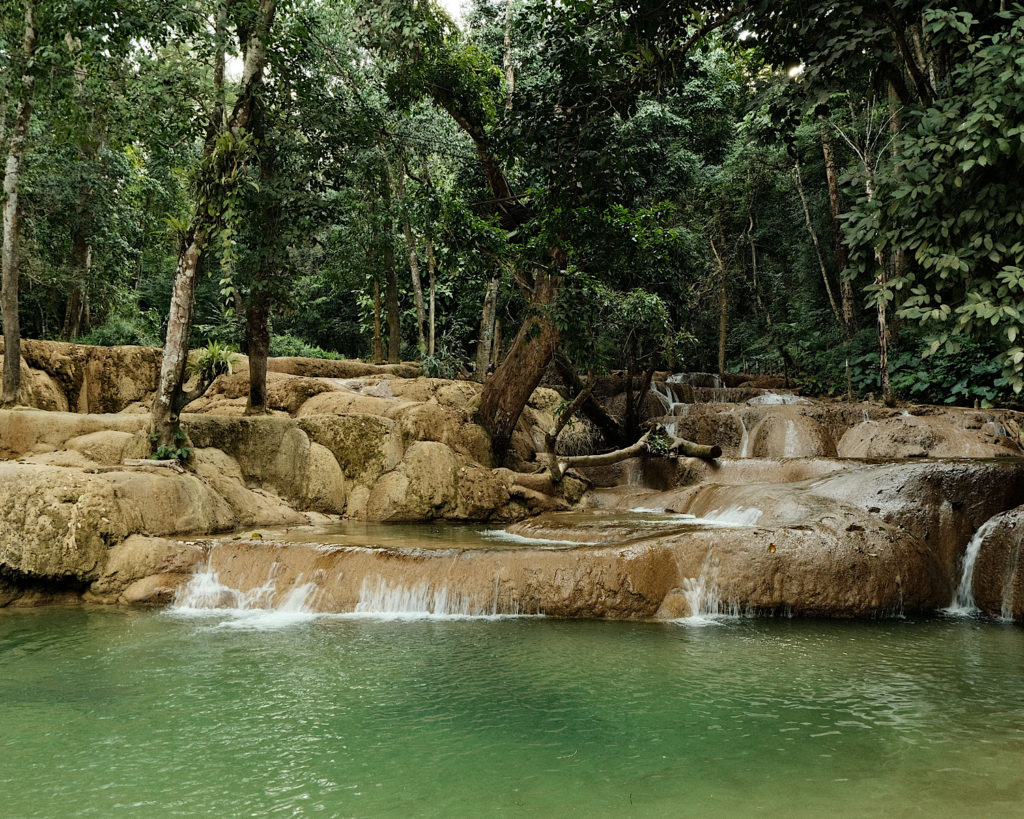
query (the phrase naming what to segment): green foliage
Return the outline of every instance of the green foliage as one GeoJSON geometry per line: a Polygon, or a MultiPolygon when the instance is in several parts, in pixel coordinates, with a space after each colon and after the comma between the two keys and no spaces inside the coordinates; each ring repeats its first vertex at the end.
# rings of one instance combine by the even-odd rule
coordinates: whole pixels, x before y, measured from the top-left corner
{"type": "MultiPolygon", "coordinates": [[[[152,460],[176,460],[180,462],[185,462],[192,456],[192,448],[186,445],[187,435],[184,430],[180,429],[174,434],[174,440],[175,446],[163,445],[157,446],[149,457],[152,460]]],[[[150,441],[155,444],[157,439],[156,435],[149,435],[150,441]]]]}
{"type": "Polygon", "coordinates": [[[456,379],[459,375],[462,367],[461,357],[458,353],[458,349],[451,335],[446,335],[436,340],[434,353],[425,357],[422,361],[421,366],[423,374],[432,378],[456,379]]]}
{"type": "Polygon", "coordinates": [[[931,333],[929,352],[957,353],[953,336],[968,336],[994,345],[1005,376],[1016,393],[1024,386],[1024,348],[1020,343],[1024,289],[1024,216],[1019,205],[1024,196],[1024,178],[1019,171],[1024,159],[1024,86],[1021,82],[1021,39],[1024,35],[1024,7],[1016,5],[981,22],[969,13],[936,10],[926,11],[926,33],[937,43],[961,48],[963,58],[952,69],[941,97],[906,111],[909,126],[896,141],[892,159],[879,170],[876,199],[862,198],[846,223],[846,236],[857,253],[860,269],[872,276],[875,249],[905,255],[907,263],[895,271],[884,288],[872,288],[872,297],[896,304],[900,317],[917,321],[931,333]]]}
{"type": "Polygon", "coordinates": [[[203,381],[210,383],[219,375],[230,375],[238,358],[237,351],[216,342],[210,342],[198,355],[189,360],[186,370],[188,376],[197,376],[203,381]]]}
{"type": "Polygon", "coordinates": [[[141,311],[136,306],[130,304],[123,306],[117,306],[108,314],[102,324],[95,326],[77,340],[81,343],[102,346],[135,345],[156,347],[162,344],[162,318],[159,312],[152,308],[141,311]]]}
{"type": "Polygon", "coordinates": [[[646,443],[647,452],[652,455],[658,457],[666,457],[670,454],[671,448],[671,440],[664,430],[660,426],[650,433],[646,443]]]}
{"type": "Polygon", "coordinates": [[[340,359],[344,357],[336,352],[326,350],[315,345],[310,344],[291,334],[272,334],[270,342],[270,355],[276,357],[301,357],[323,359],[340,359]]]}

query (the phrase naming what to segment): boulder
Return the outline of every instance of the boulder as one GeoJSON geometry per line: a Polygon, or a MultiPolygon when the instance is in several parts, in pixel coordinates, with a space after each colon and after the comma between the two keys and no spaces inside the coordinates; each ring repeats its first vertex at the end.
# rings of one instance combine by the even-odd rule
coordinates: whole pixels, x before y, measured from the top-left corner
{"type": "Polygon", "coordinates": [[[418,441],[410,446],[400,464],[393,470],[381,476],[370,491],[364,514],[367,520],[392,521],[431,520],[441,518],[459,520],[478,520],[490,518],[508,502],[509,494],[505,483],[491,471],[469,462],[445,445],[437,442],[418,441]]]}
{"type": "Polygon", "coordinates": [[[333,455],[348,481],[355,485],[370,487],[381,474],[394,468],[401,460],[404,449],[401,435],[394,421],[373,415],[357,414],[342,415],[319,415],[303,416],[297,420],[298,427],[313,441],[329,450],[333,455]]]}
{"type": "Polygon", "coordinates": [[[234,418],[190,414],[183,416],[183,423],[195,447],[220,449],[236,460],[247,483],[265,487],[302,507],[309,502],[319,511],[340,511],[344,505],[344,491],[339,480],[340,470],[329,468],[331,474],[326,483],[320,484],[314,470],[328,468],[323,451],[312,451],[309,437],[292,419],[269,416],[258,416],[234,418]],[[332,501],[322,495],[328,486],[333,486],[332,492],[338,493],[332,501]],[[308,495],[309,491],[316,494],[316,501],[308,495]]]}

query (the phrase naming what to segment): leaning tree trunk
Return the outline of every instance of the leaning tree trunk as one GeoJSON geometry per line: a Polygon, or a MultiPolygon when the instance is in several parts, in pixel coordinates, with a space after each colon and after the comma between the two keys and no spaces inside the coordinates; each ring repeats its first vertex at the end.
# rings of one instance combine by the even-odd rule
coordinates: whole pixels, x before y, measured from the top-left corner
{"type": "Polygon", "coordinates": [[[491,436],[492,450],[499,461],[503,460],[522,411],[533,392],[539,384],[559,342],[559,332],[548,311],[557,299],[561,282],[560,276],[553,276],[547,271],[538,271],[533,289],[532,310],[520,329],[508,353],[495,371],[486,381],[482,391],[478,419],[491,436]]]}
{"type": "Polygon", "coordinates": [[[19,302],[19,262],[18,235],[20,214],[18,196],[21,164],[25,150],[32,107],[32,94],[36,78],[30,68],[36,50],[37,36],[34,13],[36,8],[33,0],[25,2],[23,53],[27,64],[21,79],[21,96],[8,150],[3,186],[5,197],[3,213],[2,282],[0,286],[0,309],[3,318],[5,350],[2,393],[0,393],[0,406],[11,406],[16,403],[20,388],[21,360],[19,302]]]}
{"type": "Polygon", "coordinates": [[[805,223],[813,245],[827,296],[835,318],[840,325],[844,324],[840,310],[833,293],[817,234],[814,228],[803,187],[799,162],[795,162],[794,167],[794,176],[796,187],[802,206],[805,217],[805,223]]]}
{"type": "Polygon", "coordinates": [[[206,236],[203,228],[194,228],[183,243],[185,248],[180,256],[174,279],[158,388],[152,405],[151,418],[156,447],[165,446],[174,448],[176,435],[180,427],[180,403],[188,359],[189,339],[193,323],[195,296],[203,248],[206,243],[206,236]]]}
{"type": "MultiPolygon", "coordinates": [[[[152,432],[157,446],[173,446],[180,427],[179,416],[183,401],[189,339],[192,328],[199,268],[204,251],[210,239],[221,226],[209,207],[199,207],[182,247],[175,275],[159,382],[151,413],[152,432]]],[[[243,67],[239,94],[225,126],[237,147],[245,134],[255,113],[258,92],[267,58],[265,36],[271,29],[276,9],[276,0],[260,0],[260,18],[258,24],[249,32],[244,47],[243,67]]],[[[209,158],[215,147],[220,129],[212,120],[206,142],[205,155],[209,158]]],[[[212,175],[220,172],[214,163],[205,168],[205,173],[212,175]]],[[[216,179],[205,179],[210,184],[216,179]]]]}

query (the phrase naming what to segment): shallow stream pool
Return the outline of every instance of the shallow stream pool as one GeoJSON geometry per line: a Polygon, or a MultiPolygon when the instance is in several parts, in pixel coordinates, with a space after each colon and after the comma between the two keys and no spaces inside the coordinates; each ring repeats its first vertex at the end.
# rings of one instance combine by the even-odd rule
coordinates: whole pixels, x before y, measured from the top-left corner
{"type": "Polygon", "coordinates": [[[540,618],[416,620],[304,615],[290,618],[118,610],[0,611],[0,790],[4,817],[217,815],[462,816],[955,815],[1020,815],[1024,804],[1024,629],[971,619],[866,623],[736,619],[713,624],[560,621],[540,618]]]}

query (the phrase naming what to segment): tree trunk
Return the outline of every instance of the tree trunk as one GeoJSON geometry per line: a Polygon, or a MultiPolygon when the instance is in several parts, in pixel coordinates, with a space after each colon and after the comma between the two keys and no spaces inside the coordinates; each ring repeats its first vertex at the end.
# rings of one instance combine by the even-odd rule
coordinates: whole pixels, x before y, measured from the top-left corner
{"type": "Polygon", "coordinates": [[[539,384],[558,344],[559,332],[547,310],[557,300],[562,278],[544,270],[537,272],[531,305],[533,309],[518,332],[509,352],[495,371],[486,381],[482,391],[478,419],[491,436],[492,450],[499,461],[504,460],[513,433],[522,411],[533,392],[539,384]]]}
{"type": "MultiPolygon", "coordinates": [[[[880,385],[883,401],[888,404],[893,402],[888,361],[888,352],[889,330],[887,324],[887,302],[884,291],[887,284],[887,274],[884,256],[881,247],[874,247],[874,254],[877,270],[874,282],[878,289],[876,297],[876,318],[880,360],[879,363],[880,385]]],[[[864,158],[866,198],[870,203],[874,198],[874,188],[872,172],[873,167],[871,153],[865,152],[864,158]]]]}
{"type": "MultiPolygon", "coordinates": [[[[623,444],[625,440],[622,427],[615,419],[610,416],[605,407],[589,393],[579,409],[601,432],[606,444],[613,446],[623,444]]],[[[585,386],[577,374],[571,362],[566,359],[562,354],[557,354],[554,359],[555,364],[561,378],[567,389],[578,394],[584,390],[585,386]]]]}
{"type": "Polygon", "coordinates": [[[18,196],[21,164],[24,155],[32,107],[32,99],[35,77],[30,67],[36,50],[37,37],[34,0],[25,2],[23,53],[26,61],[25,72],[21,79],[21,94],[14,126],[12,130],[5,169],[3,188],[5,199],[3,210],[2,283],[0,287],[0,309],[3,318],[5,350],[2,394],[0,392],[0,406],[12,406],[17,402],[21,375],[19,297],[19,259],[18,236],[20,216],[18,196]]]}
{"type": "Polygon", "coordinates": [[[67,341],[78,337],[81,333],[85,304],[83,291],[87,284],[90,272],[92,251],[91,247],[87,242],[83,231],[76,226],[73,230],[72,243],[72,262],[76,275],[77,283],[73,286],[66,305],[65,316],[60,335],[62,340],[67,341]]]}
{"type": "Polygon", "coordinates": [[[817,234],[814,228],[803,188],[799,162],[795,162],[794,167],[794,178],[805,217],[805,223],[813,245],[829,303],[837,321],[840,325],[844,324],[838,305],[835,299],[828,275],[827,270],[821,251],[817,234]]]}
{"type": "Polygon", "coordinates": [[[267,365],[270,344],[269,321],[269,301],[263,288],[255,288],[249,297],[249,303],[245,312],[247,345],[249,361],[249,392],[245,415],[260,415],[268,413],[267,402],[267,365]]]}
{"type": "Polygon", "coordinates": [[[726,267],[712,239],[711,246],[719,267],[719,322],[718,345],[718,371],[719,377],[724,385],[728,317],[728,287],[726,267]]]}
{"type": "Polygon", "coordinates": [[[495,275],[488,282],[483,303],[481,320],[474,373],[476,380],[481,381],[485,378],[492,358],[498,288],[500,283],[500,276],[495,275]]]}
{"type": "MultiPolygon", "coordinates": [[[[189,337],[192,329],[198,273],[203,254],[213,233],[219,226],[215,217],[204,207],[195,213],[180,254],[172,290],[170,311],[161,367],[160,378],[151,413],[151,423],[157,446],[174,446],[180,427],[179,416],[183,401],[183,392],[188,354],[189,337]]],[[[243,67],[239,93],[230,117],[225,126],[238,144],[249,127],[254,113],[267,55],[264,39],[271,28],[276,10],[276,0],[260,0],[260,20],[249,33],[243,47],[243,67]]],[[[207,158],[214,149],[219,128],[212,120],[204,151],[207,158]]],[[[220,173],[216,167],[210,167],[204,172],[211,175],[220,173]]]]}
{"type": "Polygon", "coordinates": [[[401,327],[397,277],[395,266],[394,252],[389,235],[386,239],[384,254],[386,289],[386,314],[388,329],[388,363],[394,364],[401,363],[401,327]]]}
{"type": "Polygon", "coordinates": [[[841,202],[832,141],[828,126],[823,122],[820,130],[829,196],[832,229],[836,263],[839,272],[841,309],[844,329],[847,340],[853,337],[858,330],[855,295],[852,282],[843,274],[849,267],[848,253],[842,233],[840,220],[841,202]]]}
{"type": "Polygon", "coordinates": [[[428,326],[428,355],[433,356],[435,351],[436,314],[436,261],[433,242],[431,238],[427,238],[427,252],[429,283],[429,303],[428,326]]]}
{"type": "Polygon", "coordinates": [[[179,405],[185,379],[190,337],[194,315],[195,293],[203,248],[207,241],[202,228],[194,228],[186,240],[185,249],[180,256],[174,279],[169,316],[158,387],[153,402],[151,417],[156,446],[175,446],[175,437],[179,429],[179,405]]]}
{"type": "Polygon", "coordinates": [[[374,363],[379,365],[384,363],[384,358],[382,332],[382,306],[379,276],[375,275],[373,281],[374,315],[374,330],[373,351],[374,363]]]}
{"type": "Polygon", "coordinates": [[[425,333],[426,315],[426,310],[421,279],[419,258],[417,253],[415,236],[412,230],[407,204],[405,177],[403,171],[396,179],[396,186],[402,212],[402,227],[407,246],[417,323],[417,345],[421,357],[427,353],[427,342],[425,333]]]}
{"type": "Polygon", "coordinates": [[[512,0],[505,0],[503,67],[506,83],[506,92],[505,111],[511,111],[513,104],[513,98],[515,87],[515,75],[512,60],[511,21],[512,0]]]}

